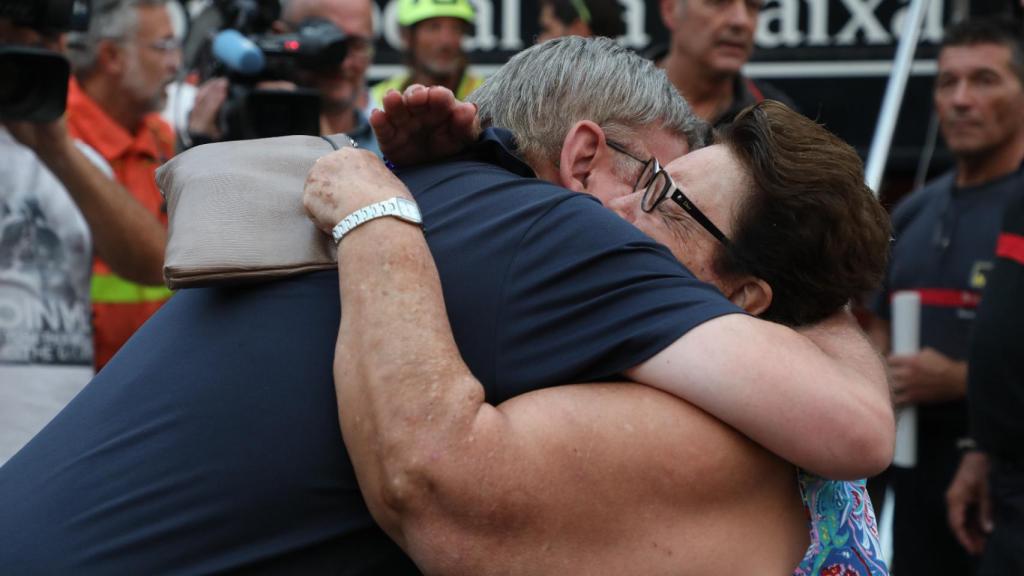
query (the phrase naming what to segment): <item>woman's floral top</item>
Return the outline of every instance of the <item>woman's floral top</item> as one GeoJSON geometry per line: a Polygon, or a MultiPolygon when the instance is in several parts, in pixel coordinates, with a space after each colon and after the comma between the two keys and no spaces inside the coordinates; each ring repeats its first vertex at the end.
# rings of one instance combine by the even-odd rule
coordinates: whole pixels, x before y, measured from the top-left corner
{"type": "Polygon", "coordinates": [[[871,502],[867,492],[865,480],[851,481],[833,481],[799,470],[798,475],[799,486],[804,505],[809,515],[810,545],[803,560],[794,572],[794,576],[888,576],[888,568],[881,551],[877,526],[871,502]]]}

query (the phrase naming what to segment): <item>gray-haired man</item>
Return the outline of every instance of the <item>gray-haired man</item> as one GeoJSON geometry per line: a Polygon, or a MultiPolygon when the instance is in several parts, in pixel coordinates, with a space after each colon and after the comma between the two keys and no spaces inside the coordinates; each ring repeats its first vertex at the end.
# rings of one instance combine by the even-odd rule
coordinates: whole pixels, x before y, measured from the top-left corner
{"type": "MultiPolygon", "coordinates": [[[[145,209],[166,225],[163,201],[154,179],[155,170],[174,153],[174,138],[170,127],[158,114],[166,102],[166,88],[173,79],[181,63],[180,45],[174,35],[166,0],[103,0],[95,1],[88,31],[74,33],[69,36],[68,54],[74,76],[69,87],[67,122],[72,134],[98,151],[113,168],[115,177],[145,209]]],[[[95,366],[100,369],[130,336],[171,294],[161,286],[142,286],[116,275],[104,260],[96,259],[92,284],[95,366]]],[[[119,248],[126,252],[136,249],[135,243],[126,242],[119,248]]]]}
{"type": "MultiPolygon", "coordinates": [[[[883,376],[869,361],[867,373],[823,353],[841,340],[863,351],[867,345],[848,331],[818,335],[820,347],[789,330],[734,313],[740,309],[678,265],[672,254],[588,197],[527,176],[534,173],[607,200],[631,193],[637,170],[618,148],[667,159],[685,153],[692,119],[678,111],[685,106],[661,73],[611,42],[571,38],[530,49],[511,63],[508,74],[534,74],[564,88],[550,91],[544,105],[568,124],[555,158],[539,153],[529,167],[510,151],[508,133],[491,132],[461,161],[401,172],[402,179],[416,194],[445,285],[450,318],[464,358],[483,382],[490,402],[566,382],[599,381],[624,372],[650,384],[677,386],[687,398],[788,459],[826,474],[859,477],[887,461],[893,425],[883,376]],[[592,81],[628,114],[596,106],[583,116],[563,104],[592,81]],[[802,442],[818,421],[801,417],[811,408],[829,411],[831,445],[802,442]],[[605,62],[581,74],[586,62],[605,62]],[[699,326],[699,339],[683,336],[699,326]]],[[[0,532],[10,536],[1,563],[28,571],[199,571],[237,568],[310,572],[389,573],[414,570],[370,519],[338,433],[331,363],[339,315],[336,273],[319,273],[259,286],[186,290],[176,296],[53,424],[0,472],[0,532]],[[51,512],[41,519],[37,509],[44,501],[51,512]]],[[[654,457],[642,473],[670,479],[657,494],[678,493],[692,462],[654,457]]],[[[595,495],[594,506],[614,502],[613,494],[595,495]]],[[[361,419],[369,414],[350,414],[340,405],[341,418],[361,419]]],[[[653,493],[640,485],[622,489],[653,493]]]]}

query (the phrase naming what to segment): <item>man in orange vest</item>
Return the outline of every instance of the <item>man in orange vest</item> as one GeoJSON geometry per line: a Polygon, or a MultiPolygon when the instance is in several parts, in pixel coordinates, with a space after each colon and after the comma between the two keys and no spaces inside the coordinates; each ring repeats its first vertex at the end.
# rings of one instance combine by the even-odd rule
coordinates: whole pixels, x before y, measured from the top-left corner
{"type": "MultiPolygon", "coordinates": [[[[68,124],[71,134],[99,152],[111,166],[116,177],[147,210],[156,215],[166,227],[166,216],[162,199],[154,178],[155,170],[173,154],[173,136],[170,126],[156,114],[165,105],[165,88],[173,79],[181,63],[181,53],[164,0],[101,0],[96,3],[88,32],[71,34],[68,53],[74,74],[70,84],[68,103],[68,124]]],[[[104,261],[98,258],[94,262],[92,291],[96,369],[101,368],[130,336],[171,294],[162,286],[142,286],[115,275],[104,261]]],[[[134,250],[133,245],[126,244],[123,250],[134,250]]]]}

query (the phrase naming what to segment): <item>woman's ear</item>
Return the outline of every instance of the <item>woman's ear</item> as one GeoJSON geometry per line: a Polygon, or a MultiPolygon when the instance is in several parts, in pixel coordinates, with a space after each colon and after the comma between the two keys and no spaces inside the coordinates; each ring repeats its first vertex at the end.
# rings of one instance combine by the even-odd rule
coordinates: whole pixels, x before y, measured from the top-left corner
{"type": "Polygon", "coordinates": [[[729,300],[753,316],[761,316],[771,305],[773,294],[771,286],[763,279],[752,276],[747,276],[732,286],[728,295],[729,300]]]}

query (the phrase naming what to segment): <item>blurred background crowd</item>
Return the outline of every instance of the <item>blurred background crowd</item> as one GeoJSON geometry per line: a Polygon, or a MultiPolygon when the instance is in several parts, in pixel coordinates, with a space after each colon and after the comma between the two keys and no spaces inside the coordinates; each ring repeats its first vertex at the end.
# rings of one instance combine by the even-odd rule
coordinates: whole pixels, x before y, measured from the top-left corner
{"type": "Polygon", "coordinates": [[[915,3],[891,0],[254,0],[0,0],[0,339],[0,464],[12,455],[78,392],[171,292],[161,285],[167,209],[154,180],[154,171],[179,151],[209,142],[294,134],[349,134],[361,147],[380,152],[367,118],[388,90],[416,84],[446,86],[462,99],[518,50],[560,35],[608,36],[656,61],[701,118],[721,127],[745,107],[765,99],[779,100],[823,124],[868,157],[892,71],[908,82],[877,192],[893,217],[895,236],[886,283],[857,303],[863,323],[889,361],[897,407],[915,406],[913,459],[872,481],[876,507],[885,508],[894,574],[973,574],[983,549],[1001,548],[1003,556],[985,559],[984,574],[1024,574],[1024,376],[1021,371],[1024,314],[1019,303],[1024,250],[1021,166],[1024,155],[1024,62],[1020,3],[1008,0],[932,0],[920,3],[920,34],[911,65],[902,71],[893,63],[915,3]],[[892,297],[905,292],[916,294],[920,318],[918,347],[909,351],[891,347],[892,297]]]}

